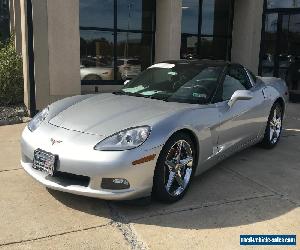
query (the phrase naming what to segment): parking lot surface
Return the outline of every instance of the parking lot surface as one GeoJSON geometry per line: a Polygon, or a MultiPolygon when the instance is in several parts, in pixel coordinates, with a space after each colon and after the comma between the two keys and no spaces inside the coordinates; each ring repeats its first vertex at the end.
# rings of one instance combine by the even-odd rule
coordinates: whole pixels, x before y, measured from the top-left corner
{"type": "MultiPolygon", "coordinates": [[[[189,249],[253,249],[239,246],[240,234],[296,234],[299,243],[300,239],[300,104],[289,104],[282,140],[277,147],[270,151],[254,146],[226,160],[204,174],[195,178],[185,198],[179,202],[171,205],[162,204],[155,201],[117,202],[108,202],[49,190],[39,184],[26,174],[20,166],[20,151],[19,146],[20,136],[25,124],[0,127],[0,249],[189,249]]],[[[265,249],[260,247],[255,249],[265,249]]]]}

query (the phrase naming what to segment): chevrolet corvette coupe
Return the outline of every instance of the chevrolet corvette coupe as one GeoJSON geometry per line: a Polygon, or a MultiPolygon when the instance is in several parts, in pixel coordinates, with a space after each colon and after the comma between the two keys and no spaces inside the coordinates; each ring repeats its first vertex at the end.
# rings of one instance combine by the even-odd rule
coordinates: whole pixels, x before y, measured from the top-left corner
{"type": "Polygon", "coordinates": [[[282,79],[257,77],[241,65],[222,61],[198,60],[179,60],[159,63],[150,67],[128,83],[118,92],[104,94],[76,96],[58,101],[50,105],[35,116],[23,131],[21,143],[22,153],[21,163],[26,172],[48,188],[76,194],[110,200],[127,200],[140,198],[151,195],[164,202],[174,202],[182,198],[187,191],[194,176],[200,174],[225,158],[254,144],[259,144],[268,149],[274,148],[280,139],[284,115],[288,98],[288,91],[285,83],[282,79]]]}

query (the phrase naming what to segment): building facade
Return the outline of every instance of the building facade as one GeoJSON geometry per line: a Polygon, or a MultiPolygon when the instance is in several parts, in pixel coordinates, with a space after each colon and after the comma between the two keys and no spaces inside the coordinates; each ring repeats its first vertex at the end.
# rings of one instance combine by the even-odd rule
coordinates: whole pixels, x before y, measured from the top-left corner
{"type": "Polygon", "coordinates": [[[232,61],[241,63],[257,74],[265,76],[276,76],[287,80],[292,93],[298,93],[300,89],[299,75],[300,43],[300,0],[137,0],[10,0],[11,28],[16,33],[16,48],[23,55],[24,67],[25,102],[32,113],[55,101],[68,96],[80,94],[112,91],[120,88],[126,79],[130,79],[155,62],[173,59],[207,58],[232,61]]]}

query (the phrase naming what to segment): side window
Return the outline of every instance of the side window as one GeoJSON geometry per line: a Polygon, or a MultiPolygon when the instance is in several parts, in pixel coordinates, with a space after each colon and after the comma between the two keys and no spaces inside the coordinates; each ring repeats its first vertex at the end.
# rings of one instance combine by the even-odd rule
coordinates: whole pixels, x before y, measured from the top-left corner
{"type": "Polygon", "coordinates": [[[230,66],[225,76],[225,78],[223,84],[223,90],[222,97],[223,101],[228,100],[229,100],[235,91],[240,90],[247,90],[251,88],[252,86],[247,75],[245,71],[242,67],[236,66],[230,66]]]}

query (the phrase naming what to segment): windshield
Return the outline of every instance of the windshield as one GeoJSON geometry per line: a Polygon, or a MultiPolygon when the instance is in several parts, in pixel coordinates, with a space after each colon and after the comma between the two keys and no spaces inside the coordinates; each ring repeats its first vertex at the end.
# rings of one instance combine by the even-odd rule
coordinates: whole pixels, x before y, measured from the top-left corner
{"type": "Polygon", "coordinates": [[[120,94],[141,97],[156,99],[173,102],[193,103],[204,104],[208,103],[215,91],[218,83],[219,76],[222,71],[222,67],[218,66],[209,66],[184,63],[173,64],[165,63],[160,63],[152,66],[132,80],[118,92],[115,94],[120,94]]]}

